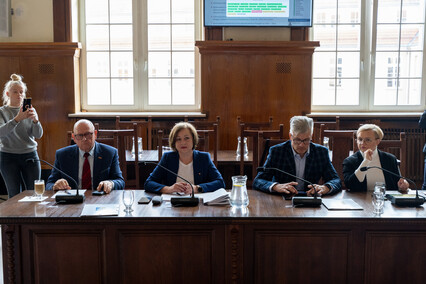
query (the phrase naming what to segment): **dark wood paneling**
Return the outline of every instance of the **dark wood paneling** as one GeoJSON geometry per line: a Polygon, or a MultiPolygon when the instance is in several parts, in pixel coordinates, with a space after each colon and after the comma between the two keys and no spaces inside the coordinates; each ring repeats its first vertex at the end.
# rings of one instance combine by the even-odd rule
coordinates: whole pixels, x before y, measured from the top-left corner
{"type": "Polygon", "coordinates": [[[426,278],[426,270],[416,268],[419,267],[426,268],[426,248],[420,245],[415,248],[412,247],[412,244],[417,244],[424,243],[426,236],[426,232],[415,232],[375,231],[366,233],[366,276],[365,283],[423,283],[426,278]]]}
{"type": "Polygon", "coordinates": [[[94,232],[90,230],[72,229],[62,230],[58,229],[54,230],[47,228],[41,231],[30,231],[30,241],[32,244],[29,251],[25,252],[27,258],[33,256],[33,260],[27,262],[38,264],[34,268],[34,275],[25,275],[24,283],[105,283],[106,276],[105,274],[106,270],[104,266],[106,262],[103,249],[105,245],[102,231],[94,232]]]}
{"type": "Polygon", "coordinates": [[[205,39],[208,40],[223,40],[223,28],[221,27],[205,27],[205,39]]]}
{"type": "Polygon", "coordinates": [[[220,149],[232,150],[236,148],[237,130],[236,116],[241,116],[244,121],[267,121],[270,115],[274,117],[274,127],[278,128],[279,123],[283,123],[288,133],[288,121],[292,116],[309,113],[311,105],[311,75],[312,55],[314,48],[318,46],[318,42],[242,42],[206,41],[196,43],[202,56],[201,61],[202,106],[203,112],[208,112],[210,117],[221,116],[220,135],[220,149]]]}
{"type": "Polygon", "coordinates": [[[53,10],[53,18],[54,38],[54,42],[71,42],[71,0],[52,0],[53,10]]]}
{"type": "Polygon", "coordinates": [[[206,230],[201,228],[195,230],[179,228],[175,229],[169,227],[163,229],[124,231],[119,231],[120,273],[120,279],[125,283],[139,283],[142,274],[143,278],[146,283],[224,283],[224,267],[223,263],[224,253],[222,241],[216,239],[223,236],[223,230],[216,231],[215,229],[206,230]],[[167,273],[164,273],[164,269],[167,269],[167,273]],[[134,268],[137,263],[137,269],[134,268]]]}
{"type": "Polygon", "coordinates": [[[331,230],[326,232],[316,231],[306,231],[302,232],[290,231],[280,231],[258,230],[254,232],[255,251],[254,254],[254,283],[346,283],[348,276],[348,251],[350,234],[331,230]],[[318,263],[327,263],[327,266],[319,266],[318,263]]]}
{"type": "Polygon", "coordinates": [[[33,105],[37,112],[44,131],[43,137],[38,142],[38,153],[41,158],[53,163],[56,150],[67,145],[67,131],[72,129],[73,122],[68,118],[68,114],[75,112],[76,104],[79,104],[79,90],[78,81],[79,63],[78,63],[80,47],[78,43],[0,43],[0,78],[3,83],[9,80],[11,73],[17,73],[23,76],[28,88],[27,96],[31,96],[33,105]]]}

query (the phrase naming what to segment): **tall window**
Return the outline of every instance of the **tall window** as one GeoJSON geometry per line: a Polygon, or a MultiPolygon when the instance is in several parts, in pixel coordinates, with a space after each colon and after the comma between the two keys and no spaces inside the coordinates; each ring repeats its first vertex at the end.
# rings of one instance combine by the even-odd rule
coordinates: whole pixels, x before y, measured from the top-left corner
{"type": "Polygon", "coordinates": [[[129,110],[133,111],[154,110],[174,111],[179,110],[199,110],[199,96],[196,91],[197,74],[196,65],[195,40],[201,38],[201,28],[195,28],[201,25],[199,19],[200,1],[194,0],[80,0],[80,22],[81,40],[83,44],[82,63],[82,83],[83,87],[82,104],[84,109],[91,110],[129,110]]]}
{"type": "Polygon", "coordinates": [[[315,50],[313,63],[312,110],[358,110],[362,111],[375,110],[423,110],[425,101],[425,93],[426,79],[422,79],[424,62],[423,53],[424,46],[425,0],[378,0],[370,1],[348,0],[323,0],[315,1],[314,10],[313,40],[320,41],[320,47],[315,50]],[[328,73],[323,72],[328,69],[328,73]]]}

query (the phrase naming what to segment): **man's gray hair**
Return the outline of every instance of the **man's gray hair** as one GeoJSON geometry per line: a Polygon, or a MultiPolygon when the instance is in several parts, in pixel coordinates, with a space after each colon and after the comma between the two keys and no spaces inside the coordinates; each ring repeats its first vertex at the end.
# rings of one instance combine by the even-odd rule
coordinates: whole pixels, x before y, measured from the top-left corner
{"type": "Polygon", "coordinates": [[[310,133],[311,136],[313,132],[313,119],[305,116],[295,116],[290,119],[290,133],[294,136],[303,133],[310,133]]]}

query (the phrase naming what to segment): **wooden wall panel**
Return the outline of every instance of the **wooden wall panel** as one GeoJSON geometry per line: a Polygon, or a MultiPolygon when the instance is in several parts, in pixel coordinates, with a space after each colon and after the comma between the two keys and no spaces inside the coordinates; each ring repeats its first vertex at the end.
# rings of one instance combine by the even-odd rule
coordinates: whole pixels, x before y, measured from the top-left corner
{"type": "MultiPolygon", "coordinates": [[[[36,109],[43,127],[44,132],[43,136],[38,142],[38,151],[40,158],[53,163],[56,150],[67,145],[67,131],[72,129],[73,122],[68,118],[68,114],[75,112],[76,102],[75,95],[79,96],[78,81],[78,74],[79,70],[78,61],[80,47],[78,43],[0,43],[0,63],[2,67],[0,70],[0,76],[2,87],[6,81],[8,81],[12,73],[17,73],[23,76],[28,88],[28,92],[27,96],[31,96],[33,100],[32,103],[36,109]]],[[[45,164],[41,166],[45,169],[45,164]]]]}
{"type": "Polygon", "coordinates": [[[388,231],[377,231],[367,232],[366,237],[366,255],[365,264],[366,270],[365,272],[366,276],[365,283],[422,283],[426,277],[426,269],[417,270],[415,266],[422,267],[426,267],[426,257],[425,259],[426,249],[422,245],[415,249],[408,247],[412,244],[418,244],[424,242],[426,235],[424,231],[414,231],[396,232],[392,230],[388,231]]]}
{"type": "Polygon", "coordinates": [[[205,230],[201,229],[194,231],[182,229],[175,230],[169,227],[169,229],[154,229],[134,230],[128,231],[122,230],[119,235],[120,269],[120,278],[123,283],[139,283],[143,274],[143,280],[147,283],[224,283],[224,263],[223,265],[224,252],[221,241],[217,242],[216,238],[223,236],[223,233],[212,230],[205,230]],[[163,273],[165,268],[168,273],[163,273]]]}
{"type": "Polygon", "coordinates": [[[270,115],[274,117],[274,127],[278,128],[279,123],[283,123],[288,133],[289,120],[292,116],[310,113],[311,101],[311,77],[312,53],[319,42],[242,42],[207,41],[195,43],[201,54],[202,111],[208,113],[209,117],[221,116],[220,137],[220,149],[232,149],[236,148],[237,128],[236,116],[241,116],[244,121],[267,121],[270,115]]]}
{"type": "Polygon", "coordinates": [[[255,283],[346,283],[348,279],[349,258],[348,253],[350,233],[329,230],[324,232],[312,231],[301,232],[291,231],[279,231],[257,230],[254,236],[255,241],[254,264],[253,278],[255,283]],[[319,268],[318,263],[327,263],[326,267],[319,268]]]}

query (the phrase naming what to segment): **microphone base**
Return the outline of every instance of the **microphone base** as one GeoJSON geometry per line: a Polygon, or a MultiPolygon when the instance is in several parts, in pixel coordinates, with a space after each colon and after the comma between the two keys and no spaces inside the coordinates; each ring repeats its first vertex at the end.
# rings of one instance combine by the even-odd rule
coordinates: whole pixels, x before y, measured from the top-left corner
{"type": "Polygon", "coordinates": [[[322,202],[322,199],[319,197],[293,197],[292,199],[292,203],[294,207],[316,207],[321,206],[322,202]]]}
{"type": "Polygon", "coordinates": [[[424,204],[425,200],[425,199],[418,197],[420,198],[389,198],[391,201],[391,203],[397,206],[402,207],[418,207],[424,204]]]}
{"type": "Polygon", "coordinates": [[[76,195],[66,196],[60,195],[62,196],[56,196],[55,201],[59,204],[76,204],[83,203],[85,196],[81,195],[76,195]]]}
{"type": "Polygon", "coordinates": [[[195,197],[177,197],[175,198],[171,198],[171,202],[172,206],[179,207],[193,207],[198,206],[199,202],[199,198],[195,197]]]}

